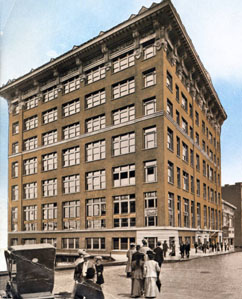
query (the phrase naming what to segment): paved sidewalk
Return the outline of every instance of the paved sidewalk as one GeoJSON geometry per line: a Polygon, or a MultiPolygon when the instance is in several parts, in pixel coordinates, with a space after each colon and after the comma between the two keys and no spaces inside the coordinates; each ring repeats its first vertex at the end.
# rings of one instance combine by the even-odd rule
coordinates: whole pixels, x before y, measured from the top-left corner
{"type": "MultiPolygon", "coordinates": [[[[194,259],[212,256],[219,255],[234,253],[235,252],[233,248],[229,249],[231,250],[223,251],[215,251],[213,253],[211,249],[210,249],[205,252],[207,253],[203,253],[200,249],[196,254],[194,248],[192,248],[190,252],[190,256],[189,258],[183,257],[185,258],[181,258],[180,252],[179,254],[177,251],[176,256],[169,256],[169,253],[164,260],[164,263],[180,262],[187,261],[194,259]]],[[[111,264],[113,265],[117,264],[118,265],[124,264],[128,261],[127,260],[126,254],[112,254],[112,256],[115,260],[116,261],[111,264]]]]}

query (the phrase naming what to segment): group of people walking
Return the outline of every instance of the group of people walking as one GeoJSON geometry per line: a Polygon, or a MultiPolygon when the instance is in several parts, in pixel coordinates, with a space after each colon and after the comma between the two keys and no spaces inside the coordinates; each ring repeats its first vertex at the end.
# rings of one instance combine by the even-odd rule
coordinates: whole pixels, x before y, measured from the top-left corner
{"type": "Polygon", "coordinates": [[[131,277],[131,297],[136,298],[140,297],[144,295],[146,299],[147,298],[156,298],[158,290],[160,292],[161,283],[159,278],[160,274],[161,266],[164,260],[164,254],[163,249],[161,246],[161,242],[157,242],[157,247],[152,251],[148,246],[146,240],[142,240],[142,246],[133,244],[130,245],[130,249],[127,253],[128,260],[126,268],[127,277],[131,277]]]}
{"type": "Polygon", "coordinates": [[[83,250],[80,249],[78,252],[79,256],[75,263],[74,278],[75,282],[75,286],[73,292],[73,298],[76,299],[103,299],[104,297],[101,286],[104,282],[103,271],[103,266],[101,262],[102,258],[101,256],[96,256],[94,261],[90,261],[90,255],[83,250]]]}

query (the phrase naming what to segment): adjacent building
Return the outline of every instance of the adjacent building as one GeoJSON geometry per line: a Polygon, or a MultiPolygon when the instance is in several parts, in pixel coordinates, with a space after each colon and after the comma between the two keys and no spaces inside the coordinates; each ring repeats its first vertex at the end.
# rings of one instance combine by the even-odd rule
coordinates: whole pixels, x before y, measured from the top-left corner
{"type": "Polygon", "coordinates": [[[235,229],[234,225],[235,223],[235,212],[237,208],[235,206],[228,202],[222,199],[222,205],[223,223],[222,227],[223,233],[223,243],[229,246],[230,248],[230,246],[234,247],[235,229]]]}
{"type": "Polygon", "coordinates": [[[240,182],[239,182],[232,185],[227,184],[222,187],[222,198],[229,203],[236,207],[234,219],[234,230],[235,236],[234,241],[234,245],[236,249],[242,248],[242,190],[241,192],[242,187],[242,183],[240,182]]]}
{"type": "Polygon", "coordinates": [[[57,248],[57,253],[70,254],[78,248],[84,248],[93,252],[121,252],[128,249],[131,242],[139,243],[145,237],[153,248],[158,240],[170,242],[174,240],[177,247],[182,239],[194,243],[198,238],[202,241],[222,237],[221,162],[220,139],[221,127],[227,116],[221,104],[210,77],[203,65],[171,1],[166,0],[149,8],[142,7],[137,15],[131,15],[129,19],[96,37],[17,79],[11,80],[0,89],[0,95],[8,100],[9,109],[9,244],[42,243],[53,243],[57,248]]]}

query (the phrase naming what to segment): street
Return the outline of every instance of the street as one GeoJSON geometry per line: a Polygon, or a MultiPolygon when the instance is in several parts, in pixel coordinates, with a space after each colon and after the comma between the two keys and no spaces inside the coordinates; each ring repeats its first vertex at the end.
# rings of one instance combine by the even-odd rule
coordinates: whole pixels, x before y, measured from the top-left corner
{"type": "MultiPolygon", "coordinates": [[[[161,292],[156,298],[173,299],[202,299],[206,298],[213,299],[221,298],[232,299],[238,299],[242,297],[242,253],[238,252],[230,254],[196,259],[186,262],[167,263],[162,265],[161,276],[162,285],[161,292]]],[[[106,299],[123,298],[130,298],[131,280],[126,278],[125,273],[125,266],[115,266],[111,267],[105,267],[104,274],[105,284],[103,288],[106,299]]],[[[66,271],[57,271],[55,278],[56,280],[54,293],[64,292],[71,292],[73,287],[73,269],[66,271]]]]}

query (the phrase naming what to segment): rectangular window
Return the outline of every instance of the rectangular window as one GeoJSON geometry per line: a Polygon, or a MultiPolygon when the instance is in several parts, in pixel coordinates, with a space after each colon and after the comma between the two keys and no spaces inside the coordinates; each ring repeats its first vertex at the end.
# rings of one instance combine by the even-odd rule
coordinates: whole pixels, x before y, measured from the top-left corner
{"type": "Polygon", "coordinates": [[[198,154],[196,154],[196,170],[199,171],[200,171],[200,158],[198,154]]]}
{"type": "Polygon", "coordinates": [[[32,205],[30,206],[24,206],[24,221],[30,221],[37,220],[37,207],[36,205],[32,205]]]}
{"type": "Polygon", "coordinates": [[[18,134],[19,132],[19,122],[15,122],[14,124],[13,122],[12,129],[12,135],[18,134]]]}
{"type": "Polygon", "coordinates": [[[105,72],[105,66],[99,66],[91,70],[86,73],[87,77],[87,84],[89,84],[97,81],[101,79],[105,78],[106,73],[105,72]]]}
{"type": "Polygon", "coordinates": [[[36,157],[34,158],[28,159],[23,161],[23,174],[25,175],[29,175],[37,173],[37,159],[36,157]]]}
{"type": "Polygon", "coordinates": [[[207,190],[206,192],[207,188],[207,187],[205,183],[203,183],[203,199],[206,200],[207,198],[207,190]]]}
{"type": "Polygon", "coordinates": [[[189,176],[187,172],[183,171],[183,189],[187,191],[189,191],[189,176]]]}
{"type": "Polygon", "coordinates": [[[143,72],[144,88],[149,87],[156,84],[156,70],[154,69],[153,69],[143,72]]]}
{"type": "Polygon", "coordinates": [[[143,45],[143,54],[144,60],[148,59],[156,55],[156,48],[153,41],[151,41],[153,42],[146,45],[143,45]]]}
{"type": "Polygon", "coordinates": [[[106,127],[106,120],[105,115],[100,115],[86,120],[85,125],[86,123],[86,132],[91,132],[98,131],[106,127]]]}
{"type": "Polygon", "coordinates": [[[168,182],[172,184],[174,183],[174,164],[170,161],[168,161],[168,182]]]}
{"type": "Polygon", "coordinates": [[[131,195],[126,195],[114,196],[113,199],[113,203],[114,223],[114,227],[126,227],[135,226],[136,224],[135,217],[136,209],[135,198],[135,194],[129,194],[131,195]],[[124,215],[126,216],[124,218],[123,214],[124,215]]]}
{"type": "Polygon", "coordinates": [[[203,217],[204,221],[204,228],[207,228],[207,207],[208,206],[204,205],[203,217]]]}
{"type": "Polygon", "coordinates": [[[189,107],[189,115],[193,120],[193,106],[190,102],[189,107]]]}
{"type": "Polygon", "coordinates": [[[76,229],[80,229],[80,218],[79,220],[80,214],[80,201],[78,200],[74,201],[68,201],[63,203],[63,229],[66,230],[76,229]]]}
{"type": "Polygon", "coordinates": [[[23,198],[26,199],[33,199],[37,198],[37,182],[31,182],[33,183],[28,183],[23,185],[23,198]]]}
{"type": "Polygon", "coordinates": [[[171,74],[167,71],[166,85],[172,92],[173,81],[172,83],[173,80],[171,74]]]}
{"type": "Polygon", "coordinates": [[[75,146],[77,147],[70,148],[63,150],[62,154],[63,162],[63,167],[67,167],[80,164],[80,148],[79,146],[75,146]]]}
{"type": "Polygon", "coordinates": [[[144,145],[145,149],[148,149],[153,148],[157,146],[157,133],[156,126],[148,128],[146,128],[144,130],[144,145]]]}
{"type": "Polygon", "coordinates": [[[155,191],[151,192],[146,192],[144,193],[145,203],[145,226],[157,226],[157,192],[155,191]]]}
{"type": "Polygon", "coordinates": [[[200,203],[197,203],[197,226],[200,227],[201,225],[201,207],[200,203]]]}
{"type": "Polygon", "coordinates": [[[66,176],[62,178],[63,180],[63,192],[64,194],[68,194],[80,192],[80,176],[79,174],[75,174],[77,175],[66,176]]]}
{"type": "Polygon", "coordinates": [[[78,123],[80,122],[76,123],[63,127],[63,132],[62,130],[63,135],[63,139],[65,140],[70,139],[76,137],[80,135],[80,123],[78,123]]]}
{"type": "Polygon", "coordinates": [[[177,187],[180,188],[181,188],[181,170],[178,166],[177,168],[177,187]]]}
{"type": "Polygon", "coordinates": [[[42,156],[42,167],[43,171],[48,171],[52,170],[57,169],[57,153],[55,152],[53,153],[46,154],[42,156]]]}
{"type": "Polygon", "coordinates": [[[183,141],[182,144],[182,157],[183,161],[187,162],[188,164],[188,147],[183,141]]]}
{"type": "Polygon", "coordinates": [[[12,178],[14,178],[18,177],[18,173],[19,167],[18,166],[18,162],[13,162],[12,165],[12,178]]]}
{"type": "Polygon", "coordinates": [[[187,121],[183,118],[182,119],[182,128],[185,133],[188,134],[188,125],[187,121]]]}
{"type": "Polygon", "coordinates": [[[105,89],[103,89],[98,91],[97,91],[87,95],[86,97],[85,95],[85,105],[86,109],[89,109],[100,105],[105,103],[106,101],[106,94],[105,89]]]}
{"type": "Polygon", "coordinates": [[[194,153],[192,149],[190,149],[190,165],[193,166],[194,164],[194,153]]]}
{"type": "Polygon", "coordinates": [[[192,176],[190,176],[191,182],[191,193],[194,193],[195,191],[194,181],[194,177],[192,176]]]}
{"type": "Polygon", "coordinates": [[[73,78],[64,82],[63,81],[64,94],[66,94],[76,90],[80,88],[80,78],[78,77],[74,77],[76,78],[73,78]]]}
{"type": "Polygon", "coordinates": [[[177,135],[176,139],[177,143],[177,156],[180,157],[180,139],[177,135]]]}
{"type": "Polygon", "coordinates": [[[76,100],[73,100],[62,105],[62,112],[64,117],[66,117],[77,113],[80,112],[80,100],[78,99],[74,99],[76,100]]]}
{"type": "Polygon", "coordinates": [[[86,190],[96,190],[105,189],[106,187],[106,174],[105,170],[99,170],[95,171],[86,173],[86,190]]]}
{"type": "Polygon", "coordinates": [[[198,127],[199,125],[199,114],[196,110],[195,112],[195,122],[198,127]]]}
{"type": "Polygon", "coordinates": [[[202,140],[202,148],[205,153],[206,150],[206,145],[204,140],[202,140]]]}
{"type": "Polygon", "coordinates": [[[157,182],[157,161],[155,160],[151,161],[144,162],[145,177],[145,181],[146,183],[157,182]]]}
{"type": "Polygon", "coordinates": [[[86,238],[86,249],[89,250],[104,250],[106,248],[105,245],[105,238],[86,238]]]}
{"type": "Polygon", "coordinates": [[[14,232],[18,231],[18,209],[17,207],[13,207],[11,210],[11,231],[14,232]]]}
{"type": "Polygon", "coordinates": [[[180,98],[179,87],[176,85],[176,100],[179,104],[180,98]]]}
{"type": "Polygon", "coordinates": [[[125,96],[129,94],[131,94],[135,92],[135,82],[134,78],[130,78],[128,79],[123,81],[115,84],[112,87],[113,100],[114,99],[115,99],[125,96]]]}
{"type": "Polygon", "coordinates": [[[170,192],[168,192],[168,208],[169,222],[169,226],[174,226],[175,223],[174,219],[175,221],[174,215],[175,217],[174,204],[174,194],[170,192]]]}
{"type": "Polygon", "coordinates": [[[25,99],[24,104],[25,109],[27,110],[37,107],[38,105],[39,98],[35,95],[36,96],[33,96],[29,98],[25,99]]]}
{"type": "Polygon", "coordinates": [[[184,198],[184,227],[190,227],[190,222],[189,217],[190,219],[189,208],[189,200],[184,198]]]}
{"type": "Polygon", "coordinates": [[[199,135],[196,131],[195,138],[195,142],[198,146],[199,144],[199,135]]]}
{"type": "Polygon", "coordinates": [[[197,187],[196,189],[197,193],[197,196],[201,197],[200,196],[200,181],[198,178],[196,181],[197,185],[196,183],[197,187]]]}
{"type": "Polygon", "coordinates": [[[53,144],[57,142],[57,130],[52,130],[54,131],[45,132],[47,133],[42,134],[42,144],[44,145],[48,145],[53,144]]]}
{"type": "Polygon", "coordinates": [[[47,204],[43,204],[42,207],[42,219],[45,220],[53,219],[57,219],[57,203],[51,203],[47,204]]]}
{"type": "Polygon", "coordinates": [[[180,127],[180,114],[176,109],[176,122],[180,127]]]}
{"type": "Polygon", "coordinates": [[[47,90],[43,93],[43,102],[47,102],[52,100],[58,97],[58,92],[57,87],[52,87],[54,88],[51,88],[47,90]]]}
{"type": "Polygon", "coordinates": [[[12,114],[14,115],[19,114],[20,108],[19,102],[16,102],[12,104],[12,114]]]}
{"type": "Polygon", "coordinates": [[[150,98],[143,101],[144,111],[144,115],[148,115],[152,114],[156,112],[156,98],[154,97],[155,98],[150,98]]]}
{"type": "Polygon", "coordinates": [[[116,136],[112,138],[112,143],[113,155],[116,156],[131,153],[135,152],[135,133],[133,132],[129,133],[127,133],[122,135],[116,136]]]}
{"type": "Polygon", "coordinates": [[[169,99],[167,99],[167,110],[166,108],[167,115],[171,115],[169,116],[173,117],[173,105],[169,99]]]}
{"type": "Polygon", "coordinates": [[[42,183],[42,191],[43,197],[56,196],[57,194],[57,179],[55,178],[56,179],[43,180],[42,183]]]}
{"type": "Polygon", "coordinates": [[[134,237],[126,238],[128,237],[123,237],[121,238],[112,238],[113,244],[113,250],[128,250],[130,248],[130,244],[133,243],[135,243],[135,239],[134,237]]]}
{"type": "Polygon", "coordinates": [[[24,140],[23,147],[24,150],[26,151],[31,150],[37,148],[38,144],[37,143],[37,136],[33,137],[32,137],[24,140]]]}
{"type": "Polygon", "coordinates": [[[113,168],[113,181],[114,187],[119,187],[123,186],[134,185],[135,183],[135,164],[130,164],[132,165],[127,165],[113,168]]]}
{"type": "Polygon", "coordinates": [[[93,143],[86,144],[85,148],[86,154],[86,161],[88,162],[97,160],[104,159],[106,154],[106,147],[105,140],[98,140],[100,141],[91,142],[93,143]]]}
{"type": "Polygon", "coordinates": [[[26,130],[27,131],[38,127],[38,116],[36,115],[33,116],[28,118],[24,120],[24,130],[26,130]]]}
{"type": "Polygon", "coordinates": [[[203,174],[206,178],[206,162],[207,161],[203,160],[203,174]]]}
{"type": "Polygon", "coordinates": [[[173,151],[174,148],[173,143],[173,131],[169,128],[167,128],[167,148],[173,151]]]}
{"type": "Polygon", "coordinates": [[[55,247],[57,247],[57,239],[55,238],[41,238],[41,243],[44,244],[50,244],[54,246],[55,247]]]}
{"type": "Polygon", "coordinates": [[[183,93],[182,94],[181,105],[183,109],[187,112],[188,108],[188,103],[187,99],[183,93]]]}
{"type": "Polygon", "coordinates": [[[132,51],[133,52],[126,53],[118,57],[113,60],[113,72],[115,73],[121,71],[134,65],[135,63],[134,52],[132,51]]]}
{"type": "Polygon", "coordinates": [[[113,124],[115,125],[127,122],[135,119],[135,106],[133,105],[129,105],[131,106],[124,107],[117,110],[113,111],[113,124]]]}
{"type": "Polygon", "coordinates": [[[86,202],[86,228],[92,228],[94,229],[106,227],[106,220],[104,216],[106,216],[106,198],[93,198],[91,199],[87,199],[86,202]]]}
{"type": "Polygon", "coordinates": [[[11,192],[11,200],[13,201],[17,201],[18,200],[19,190],[18,185],[14,185],[13,187],[12,185],[11,192]]]}
{"type": "Polygon", "coordinates": [[[42,114],[42,118],[43,124],[46,124],[57,120],[57,108],[54,108],[43,112],[42,114]]]}
{"type": "Polygon", "coordinates": [[[190,138],[193,139],[194,138],[194,134],[193,129],[190,125],[190,138]]]}
{"type": "Polygon", "coordinates": [[[181,197],[179,196],[177,196],[177,211],[178,223],[178,227],[181,227],[181,197]]]}
{"type": "Polygon", "coordinates": [[[19,144],[20,143],[16,142],[12,144],[12,154],[15,154],[19,152],[19,144]]]}
{"type": "Polygon", "coordinates": [[[62,249],[78,249],[79,247],[79,238],[62,238],[62,249]]]}
{"type": "Polygon", "coordinates": [[[205,133],[205,123],[202,119],[202,131],[204,135],[205,133]]]}

